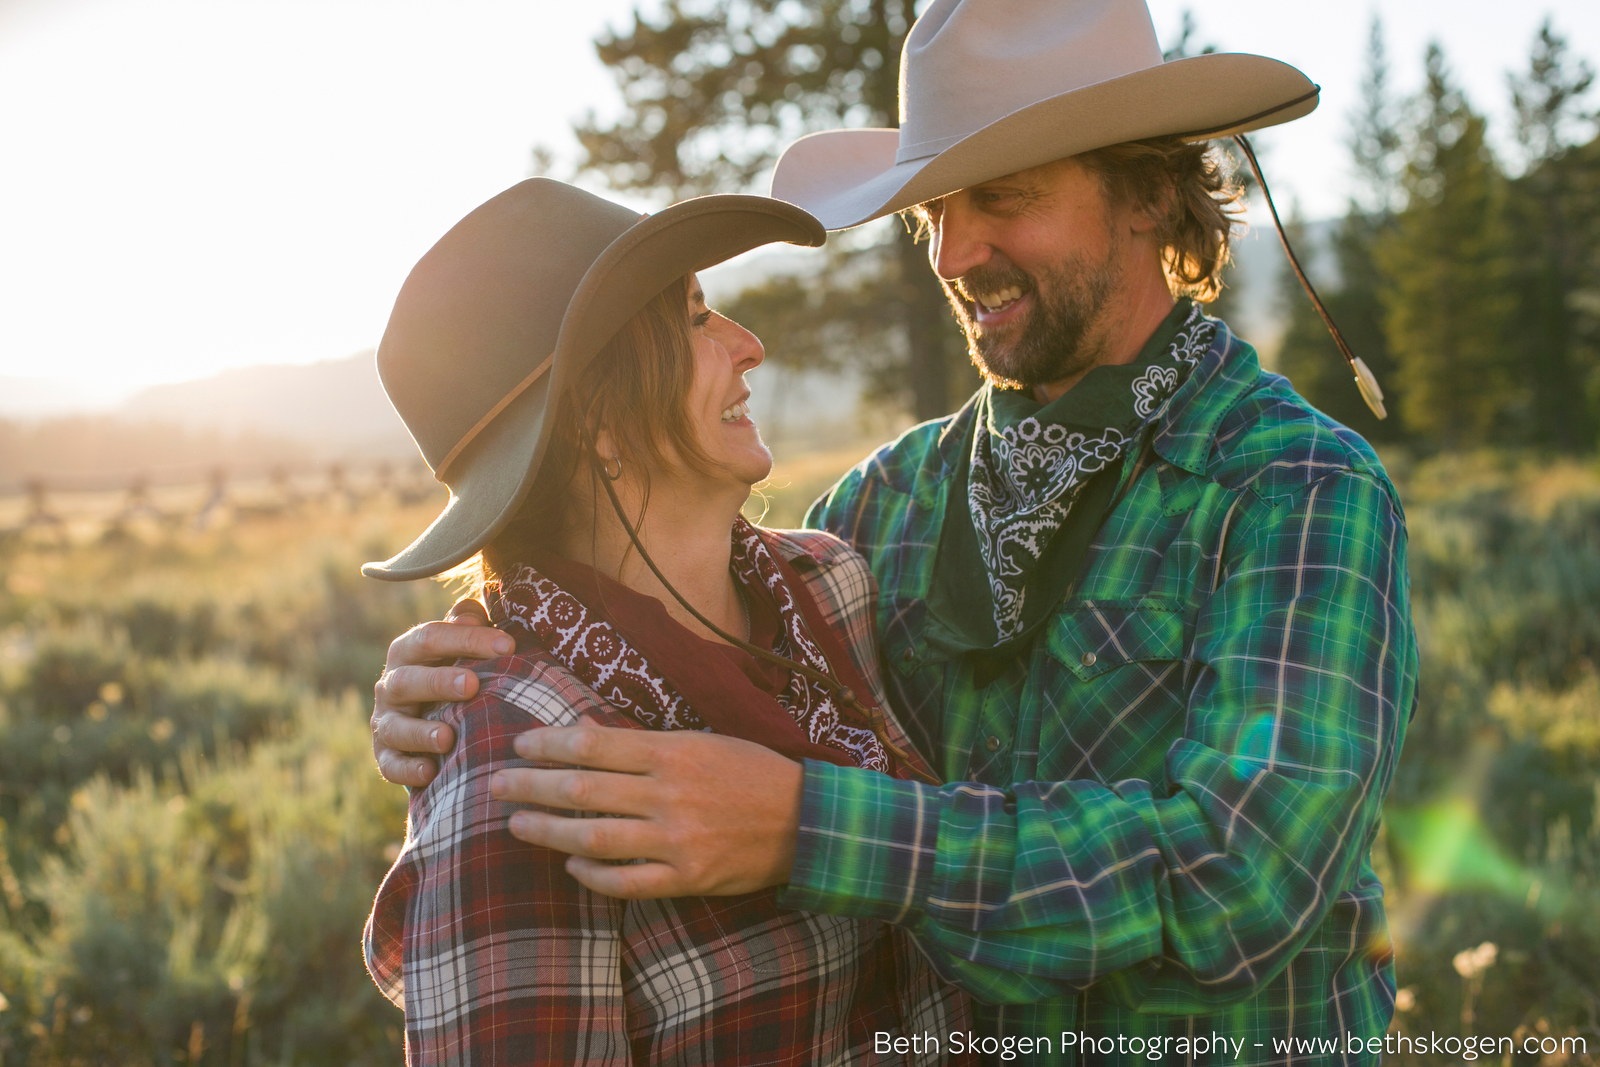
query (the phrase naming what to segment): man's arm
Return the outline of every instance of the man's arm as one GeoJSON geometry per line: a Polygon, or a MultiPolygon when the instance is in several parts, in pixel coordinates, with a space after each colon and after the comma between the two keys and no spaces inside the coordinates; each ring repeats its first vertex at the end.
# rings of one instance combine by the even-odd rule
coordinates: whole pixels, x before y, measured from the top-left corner
{"type": "Polygon", "coordinates": [[[509,636],[488,626],[483,606],[474,600],[463,600],[454,605],[445,621],[419,624],[398,637],[390,644],[385,668],[374,688],[374,708],[370,722],[373,734],[373,750],[382,776],[388,781],[412,787],[424,787],[438,774],[438,755],[450,752],[456,738],[450,725],[420,718],[430,703],[470,699],[478,691],[478,679],[470,669],[454,666],[458,660],[482,660],[512,653],[515,644],[509,636]]]}
{"type": "Polygon", "coordinates": [[[1167,751],[1164,780],[1022,782],[1005,789],[965,782],[933,787],[808,761],[799,813],[781,773],[764,783],[763,761],[712,750],[734,740],[692,733],[619,735],[621,730],[542,730],[517,740],[523,758],[581,764],[592,771],[508,771],[494,789],[500,798],[634,816],[600,823],[528,814],[513,819],[513,834],[574,855],[567,868],[583,884],[615,896],[734,892],[789,881],[782,903],[801,910],[886,919],[909,929],[944,976],[989,1002],[1027,1003],[1107,981],[1123,1002],[1148,1011],[1189,1014],[1245,998],[1278,975],[1314,932],[1370,847],[1414,695],[1416,664],[1407,593],[1404,523],[1386,486],[1368,475],[1341,472],[1318,481],[1229,544],[1222,583],[1196,619],[1184,736],[1167,751]],[[594,862],[631,855],[662,861],[628,868],[594,862]],[[750,770],[733,789],[718,777],[718,765],[750,770]]]}
{"type": "Polygon", "coordinates": [[[1410,709],[1417,671],[1406,584],[1403,521],[1386,486],[1368,475],[1341,472],[1310,485],[1228,546],[1223,581],[1196,619],[1184,736],[1167,750],[1164,782],[1023,782],[1004,789],[967,782],[932,788],[808,763],[798,848],[783,904],[806,910],[882,918],[908,927],[946,977],[990,1002],[1029,1002],[1109,980],[1122,1001],[1146,1011],[1193,1013],[1246,997],[1276,976],[1312,934],[1369,849],[1410,709]]]}

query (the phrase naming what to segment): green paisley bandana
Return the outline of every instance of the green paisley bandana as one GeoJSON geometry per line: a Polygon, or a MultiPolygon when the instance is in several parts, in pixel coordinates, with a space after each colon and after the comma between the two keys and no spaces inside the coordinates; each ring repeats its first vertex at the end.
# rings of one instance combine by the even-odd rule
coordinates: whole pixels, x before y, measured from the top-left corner
{"type": "Polygon", "coordinates": [[[1158,415],[1212,341],[1215,326],[1192,301],[1181,299],[1131,364],[1095,368],[1066,394],[1042,406],[1027,392],[986,387],[979,393],[964,448],[963,461],[942,531],[930,608],[950,633],[946,642],[960,649],[993,649],[1025,639],[1050,612],[1076,573],[1110,498],[1120,458],[1143,424],[1158,415]]]}

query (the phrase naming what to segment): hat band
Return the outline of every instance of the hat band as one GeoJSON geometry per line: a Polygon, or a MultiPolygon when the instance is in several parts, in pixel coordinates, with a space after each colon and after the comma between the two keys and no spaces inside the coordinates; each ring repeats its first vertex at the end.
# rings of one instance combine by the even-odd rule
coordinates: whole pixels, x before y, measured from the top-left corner
{"type": "Polygon", "coordinates": [[[435,470],[435,479],[443,483],[447,469],[459,455],[495,417],[551,368],[554,357],[554,353],[548,356],[528,375],[500,400],[462,436],[450,450],[435,470]]]}
{"type": "MultiPolygon", "coordinates": [[[[902,145],[897,149],[895,160],[896,165],[928,160],[969,137],[971,132],[935,139],[929,139],[902,145]]],[[[1199,139],[1253,122],[1317,97],[1321,87],[1314,85],[1311,91],[1289,101],[1222,125],[1174,135],[1187,139],[1199,139]]]]}

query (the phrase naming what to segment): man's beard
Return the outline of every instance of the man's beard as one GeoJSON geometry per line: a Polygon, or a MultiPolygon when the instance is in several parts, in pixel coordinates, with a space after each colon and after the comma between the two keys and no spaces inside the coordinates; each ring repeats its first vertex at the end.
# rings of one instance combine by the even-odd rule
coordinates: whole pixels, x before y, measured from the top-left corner
{"type": "Polygon", "coordinates": [[[974,268],[955,282],[944,281],[947,294],[967,338],[972,361],[986,379],[1001,388],[1029,389],[1079,375],[1101,362],[1106,338],[1094,334],[1107,299],[1121,278],[1121,260],[1114,244],[1102,261],[1094,265],[1079,257],[1051,268],[1037,280],[1008,261],[974,268]],[[991,332],[985,333],[976,317],[974,303],[963,294],[994,293],[1013,286],[1034,297],[1035,305],[1011,333],[1009,344],[991,332]]]}

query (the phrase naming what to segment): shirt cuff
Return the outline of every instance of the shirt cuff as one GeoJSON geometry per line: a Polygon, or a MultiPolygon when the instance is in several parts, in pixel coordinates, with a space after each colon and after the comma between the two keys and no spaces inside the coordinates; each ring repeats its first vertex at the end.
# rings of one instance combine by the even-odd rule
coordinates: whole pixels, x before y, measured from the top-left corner
{"type": "Polygon", "coordinates": [[[920,917],[934,872],[941,796],[936,786],[898,780],[877,772],[806,759],[797,848],[789,883],[779,899],[779,906],[818,913],[909,923],[920,917]]]}

